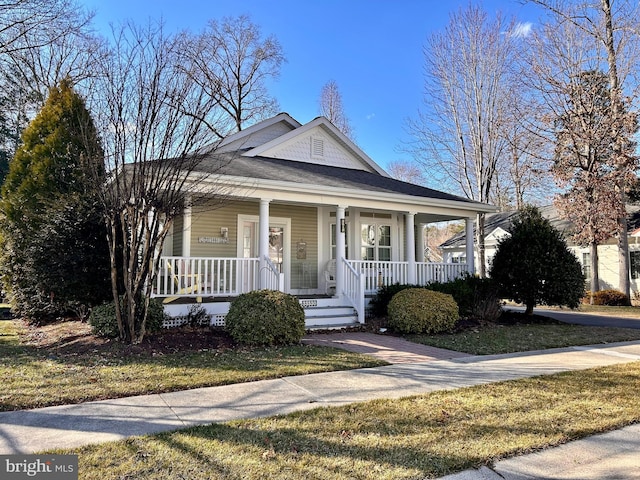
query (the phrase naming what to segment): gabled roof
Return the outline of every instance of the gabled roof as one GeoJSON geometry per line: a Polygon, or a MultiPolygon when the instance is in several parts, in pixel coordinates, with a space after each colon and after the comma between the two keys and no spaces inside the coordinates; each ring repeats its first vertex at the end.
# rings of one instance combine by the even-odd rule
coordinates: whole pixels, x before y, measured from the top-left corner
{"type": "Polygon", "coordinates": [[[209,150],[203,149],[197,153],[205,156],[196,170],[215,175],[215,179],[244,191],[247,196],[257,191],[261,195],[275,194],[297,202],[354,201],[352,205],[369,206],[376,204],[378,208],[405,208],[422,216],[420,220],[437,221],[471,216],[478,212],[494,212],[494,207],[458,196],[391,178],[384,170],[324,117],[319,117],[303,125],[284,112],[228,137],[209,150]],[[320,154],[315,149],[318,141],[320,154]]]}
{"type": "Polygon", "coordinates": [[[257,123],[247,128],[226,137],[217,144],[215,146],[214,150],[218,152],[229,151],[240,149],[246,149],[256,145],[253,143],[264,144],[264,132],[273,132],[271,136],[282,135],[284,131],[291,131],[299,128],[303,125],[288,114],[283,112],[275,116],[257,123]],[[254,142],[250,141],[255,137],[254,142]],[[278,130],[274,126],[280,127],[278,130]]]}
{"type": "Polygon", "coordinates": [[[308,185],[319,185],[338,188],[405,195],[473,204],[477,203],[465,198],[428,188],[394,179],[390,177],[360,170],[343,168],[326,165],[280,159],[224,153],[225,154],[212,154],[200,164],[199,170],[226,176],[258,179],[287,182],[308,185]]]}
{"type": "Polygon", "coordinates": [[[268,142],[251,149],[244,154],[251,157],[260,156],[277,158],[279,147],[283,146],[297,139],[304,138],[316,131],[322,131],[346,150],[351,155],[361,162],[364,169],[375,172],[384,176],[389,175],[375,162],[346,136],[339,131],[327,118],[321,116],[314,119],[314,120],[268,142]]]}
{"type": "MultiPolygon", "coordinates": [[[[497,240],[494,242],[488,241],[487,244],[493,244],[502,236],[503,232],[508,232],[511,227],[514,218],[519,211],[513,211],[493,213],[485,215],[485,239],[497,240]]],[[[569,221],[560,217],[555,207],[551,205],[540,207],[538,207],[543,217],[548,219],[552,225],[566,236],[570,235],[574,225],[569,221]]],[[[461,232],[452,237],[439,246],[443,248],[451,248],[464,247],[466,243],[466,236],[465,232],[461,232]]]]}

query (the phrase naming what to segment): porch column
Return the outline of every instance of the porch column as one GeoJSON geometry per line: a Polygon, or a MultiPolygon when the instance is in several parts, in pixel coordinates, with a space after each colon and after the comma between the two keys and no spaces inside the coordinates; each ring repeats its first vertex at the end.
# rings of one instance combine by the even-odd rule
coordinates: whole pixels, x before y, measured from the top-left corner
{"type": "Polygon", "coordinates": [[[473,275],[475,272],[474,249],[474,218],[465,218],[465,227],[466,249],[466,257],[468,272],[473,275]]]}
{"type": "Polygon", "coordinates": [[[424,235],[426,224],[419,222],[417,230],[417,236],[418,240],[416,246],[416,262],[425,262],[425,257],[424,253],[425,249],[424,239],[424,235]]]}
{"type": "Polygon", "coordinates": [[[335,296],[340,297],[342,296],[344,289],[344,271],[341,259],[346,258],[346,245],[345,232],[346,228],[345,219],[345,214],[346,206],[342,206],[338,205],[336,211],[336,281],[335,296]]]}
{"type": "Polygon", "coordinates": [[[406,240],[406,260],[408,264],[407,281],[410,284],[416,284],[416,270],[415,237],[415,218],[416,212],[409,212],[405,214],[406,240]]]}
{"type": "Polygon", "coordinates": [[[185,199],[186,204],[183,213],[183,220],[182,243],[182,257],[190,257],[191,253],[191,241],[192,219],[192,213],[191,198],[189,197],[185,199]]]}
{"type": "Polygon", "coordinates": [[[259,216],[259,231],[258,235],[259,239],[258,244],[259,261],[260,269],[260,288],[263,289],[267,287],[267,270],[265,258],[269,256],[269,206],[271,199],[260,199],[259,216]]]}

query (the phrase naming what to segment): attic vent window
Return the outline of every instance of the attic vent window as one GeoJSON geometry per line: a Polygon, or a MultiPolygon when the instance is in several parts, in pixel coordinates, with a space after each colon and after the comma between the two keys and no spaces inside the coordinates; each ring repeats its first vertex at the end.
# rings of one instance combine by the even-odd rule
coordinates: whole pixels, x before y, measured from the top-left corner
{"type": "Polygon", "coordinates": [[[324,140],[320,138],[313,138],[312,136],[311,141],[311,156],[314,158],[323,158],[324,156],[324,140]]]}

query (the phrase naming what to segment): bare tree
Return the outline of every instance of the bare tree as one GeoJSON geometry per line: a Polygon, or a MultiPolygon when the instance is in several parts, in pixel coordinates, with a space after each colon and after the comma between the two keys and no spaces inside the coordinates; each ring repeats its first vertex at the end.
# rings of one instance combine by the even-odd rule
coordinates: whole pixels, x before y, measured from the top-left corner
{"type": "MultiPolygon", "coordinates": [[[[551,144],[536,128],[536,121],[540,112],[534,92],[530,92],[529,85],[523,81],[524,77],[520,68],[513,73],[518,77],[508,82],[518,87],[511,89],[511,96],[506,106],[506,115],[502,133],[505,139],[505,147],[502,158],[498,165],[498,172],[494,197],[507,197],[509,207],[502,210],[521,210],[526,204],[545,205],[551,202],[553,194],[553,179],[549,172],[552,163],[551,144]]],[[[522,64],[522,68],[529,68],[528,64],[522,64]]],[[[495,204],[501,206],[500,202],[494,200],[495,204]]]]}
{"type": "Polygon", "coordinates": [[[216,129],[217,136],[222,139],[232,128],[239,132],[247,123],[253,123],[276,113],[278,106],[276,100],[269,95],[267,89],[267,81],[279,75],[281,65],[285,60],[281,47],[276,38],[272,36],[263,38],[258,26],[252,22],[248,16],[241,16],[234,18],[225,18],[220,22],[212,20],[205,31],[194,39],[192,48],[186,50],[192,68],[190,73],[200,88],[218,101],[220,112],[219,118],[221,126],[220,130],[216,129]]]}
{"type": "Polygon", "coordinates": [[[417,184],[419,185],[424,183],[424,172],[419,165],[406,161],[399,160],[390,162],[387,171],[394,178],[406,182],[417,184]]]}
{"type": "Polygon", "coordinates": [[[639,159],[634,153],[635,145],[631,138],[635,131],[633,126],[635,119],[629,108],[625,108],[625,103],[631,105],[638,100],[638,81],[633,78],[638,72],[639,25],[638,21],[639,3],[625,0],[616,3],[616,9],[612,11],[612,2],[608,0],[576,3],[563,0],[530,0],[546,9],[550,14],[551,20],[547,24],[546,44],[561,47],[554,49],[559,58],[549,58],[557,65],[555,75],[564,78],[576,71],[597,70],[604,71],[608,80],[611,114],[609,141],[612,149],[611,158],[617,172],[616,190],[619,208],[609,213],[616,215],[618,226],[617,232],[619,257],[619,289],[629,297],[630,292],[629,263],[625,191],[633,182],[639,159]]]}
{"type": "Polygon", "coordinates": [[[82,10],[74,0],[5,0],[0,3],[0,55],[33,48],[38,48],[50,44],[52,40],[60,39],[77,30],[77,12],[82,10]]]}
{"type": "Polygon", "coordinates": [[[8,159],[12,157],[19,143],[20,134],[30,120],[43,105],[49,90],[64,79],[76,83],[93,74],[93,69],[89,64],[98,43],[89,31],[92,14],[70,0],[43,1],[39,0],[15,0],[0,3],[0,99],[2,110],[0,117],[0,182],[4,175],[8,159]]]}
{"type": "Polygon", "coordinates": [[[557,204],[566,217],[572,221],[577,228],[574,237],[576,243],[590,246],[591,266],[590,286],[592,293],[599,290],[598,245],[616,233],[618,216],[610,214],[625,209],[621,197],[616,192],[616,187],[620,181],[611,140],[613,115],[606,74],[596,71],[587,71],[572,79],[567,91],[567,97],[563,115],[554,121],[556,128],[556,139],[554,174],[562,186],[569,186],[568,190],[557,199],[557,204]]]}
{"type": "MultiPolygon", "coordinates": [[[[514,32],[515,24],[499,15],[492,22],[481,8],[472,5],[451,15],[449,23],[444,32],[432,34],[424,50],[426,78],[425,85],[425,108],[409,127],[416,139],[419,161],[431,172],[438,171],[442,181],[455,184],[467,198],[482,202],[490,202],[499,165],[507,146],[504,131],[507,114],[506,102],[511,98],[510,70],[516,59],[519,37],[508,32],[514,32]]],[[[478,248],[479,274],[485,276],[484,231],[484,215],[477,217],[476,242],[478,248]]]]}
{"type": "Polygon", "coordinates": [[[220,186],[214,181],[221,164],[213,163],[202,164],[204,155],[195,153],[213,141],[222,129],[219,119],[220,97],[196,82],[192,57],[184,54],[193,43],[186,33],[169,37],[160,25],[151,24],[144,28],[127,24],[115,32],[111,54],[102,58],[93,97],[99,125],[103,127],[104,161],[110,180],[100,190],[107,225],[110,254],[112,289],[120,335],[124,341],[138,343],[144,338],[146,315],[154,278],[158,268],[163,242],[175,217],[201,197],[211,200],[221,199],[220,186]],[[119,284],[121,280],[124,295],[119,303],[119,284]]]}
{"type": "Polygon", "coordinates": [[[49,89],[63,80],[71,82],[76,85],[94,76],[94,63],[104,48],[102,40],[88,32],[88,23],[89,19],[82,11],[71,14],[76,17],[76,29],[68,32],[65,36],[53,35],[45,45],[40,46],[36,45],[37,39],[26,37],[22,39],[21,44],[25,47],[2,56],[2,62],[5,68],[10,68],[15,74],[16,79],[22,82],[37,97],[43,101],[49,89]]]}
{"type": "Polygon", "coordinates": [[[345,135],[352,140],[354,140],[354,131],[349,120],[344,111],[344,107],[342,101],[342,96],[335,80],[330,80],[322,87],[319,99],[319,114],[325,117],[345,135]]]}

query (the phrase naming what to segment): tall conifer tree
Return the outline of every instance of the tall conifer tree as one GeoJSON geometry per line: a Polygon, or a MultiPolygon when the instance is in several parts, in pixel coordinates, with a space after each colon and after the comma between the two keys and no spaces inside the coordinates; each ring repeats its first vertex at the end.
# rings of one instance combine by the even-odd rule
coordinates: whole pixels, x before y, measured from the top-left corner
{"type": "Polygon", "coordinates": [[[51,89],[45,105],[22,134],[22,142],[9,166],[9,171],[2,188],[0,232],[2,242],[1,267],[4,286],[10,295],[14,307],[18,313],[37,321],[74,312],[83,316],[91,305],[109,297],[108,253],[105,230],[95,193],[88,179],[91,171],[102,168],[102,149],[92,120],[83,100],[73,89],[69,81],[62,81],[58,86],[51,89]]]}

